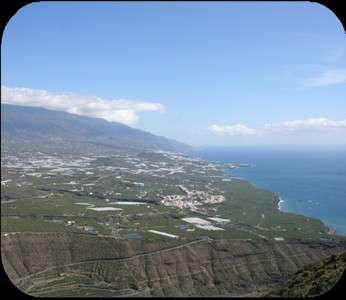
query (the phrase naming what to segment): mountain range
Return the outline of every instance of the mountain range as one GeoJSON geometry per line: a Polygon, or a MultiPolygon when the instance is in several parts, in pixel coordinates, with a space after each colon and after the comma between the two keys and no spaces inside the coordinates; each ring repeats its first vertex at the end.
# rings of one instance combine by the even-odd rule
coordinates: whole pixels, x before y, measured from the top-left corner
{"type": "Polygon", "coordinates": [[[86,117],[59,111],[54,111],[42,108],[4,104],[1,104],[1,138],[2,148],[6,149],[10,146],[22,151],[29,150],[44,152],[55,151],[62,151],[76,154],[91,153],[96,153],[133,152],[138,152],[146,150],[162,150],[183,153],[193,149],[193,147],[175,140],[152,134],[148,132],[130,127],[117,122],[109,122],[102,119],[86,117]]]}

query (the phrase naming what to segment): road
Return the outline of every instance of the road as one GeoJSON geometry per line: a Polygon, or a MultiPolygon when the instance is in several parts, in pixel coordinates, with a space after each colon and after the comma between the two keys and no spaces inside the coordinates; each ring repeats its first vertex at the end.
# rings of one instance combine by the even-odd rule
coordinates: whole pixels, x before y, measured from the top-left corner
{"type": "Polygon", "coordinates": [[[44,273],[57,269],[57,268],[70,267],[78,265],[93,263],[100,263],[116,261],[119,262],[126,261],[141,257],[148,256],[159,253],[175,250],[190,245],[201,242],[213,240],[208,237],[203,237],[203,238],[192,241],[175,246],[169,247],[164,249],[154,250],[149,252],[137,254],[132,256],[126,257],[122,257],[102,259],[88,260],[77,262],[66,264],[64,265],[54,266],[35,273],[29,275],[25,277],[19,278],[15,280],[13,280],[13,283],[19,283],[27,280],[35,276],[44,274],[44,273]]]}

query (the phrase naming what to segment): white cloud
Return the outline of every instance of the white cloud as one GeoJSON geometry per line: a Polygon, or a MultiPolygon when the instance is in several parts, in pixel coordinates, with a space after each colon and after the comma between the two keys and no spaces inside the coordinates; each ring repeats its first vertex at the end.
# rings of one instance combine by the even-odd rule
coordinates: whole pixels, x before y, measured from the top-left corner
{"type": "Polygon", "coordinates": [[[280,122],[276,124],[267,124],[263,126],[263,129],[272,129],[281,131],[284,130],[294,131],[303,130],[319,130],[341,128],[346,128],[346,120],[335,121],[324,118],[308,118],[310,119],[302,120],[286,121],[280,122]]]}
{"type": "Polygon", "coordinates": [[[322,131],[335,130],[339,129],[342,130],[346,130],[346,119],[338,121],[330,120],[322,117],[320,118],[310,118],[303,120],[284,121],[274,124],[266,124],[258,128],[250,128],[245,125],[241,124],[226,126],[213,125],[209,127],[209,131],[217,135],[221,136],[250,135],[254,136],[265,135],[269,135],[273,133],[302,132],[307,131],[311,132],[313,131],[317,132],[322,131]]]}
{"type": "Polygon", "coordinates": [[[209,127],[209,131],[210,131],[218,135],[226,135],[230,136],[241,135],[252,135],[257,133],[257,130],[255,129],[250,128],[242,124],[238,124],[234,125],[228,126],[221,127],[223,126],[213,125],[209,127]]]}
{"type": "Polygon", "coordinates": [[[10,88],[2,85],[1,90],[1,94],[2,102],[9,104],[27,106],[41,107],[53,110],[63,111],[84,116],[100,118],[110,121],[118,122],[132,126],[136,124],[139,118],[138,113],[145,111],[157,111],[161,113],[165,111],[166,107],[159,103],[135,101],[135,100],[116,99],[110,100],[100,98],[93,96],[86,96],[69,93],[54,93],[43,90],[37,90],[26,88],[10,88]]]}
{"type": "Polygon", "coordinates": [[[346,69],[340,69],[338,70],[331,70],[327,71],[316,77],[306,80],[305,83],[308,87],[316,87],[330,85],[346,83],[346,69]]]}

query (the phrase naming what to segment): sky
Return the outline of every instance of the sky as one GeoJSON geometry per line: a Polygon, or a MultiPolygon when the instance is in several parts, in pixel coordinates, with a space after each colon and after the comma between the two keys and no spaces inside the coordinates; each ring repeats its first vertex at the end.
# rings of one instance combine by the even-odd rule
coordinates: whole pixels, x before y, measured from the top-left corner
{"type": "Polygon", "coordinates": [[[346,146],[346,35],[341,23],[331,10],[317,3],[301,2],[128,2],[37,2],[23,7],[9,21],[2,36],[1,55],[1,103],[42,107],[118,122],[198,147],[219,146],[287,145],[296,146],[346,146]]]}

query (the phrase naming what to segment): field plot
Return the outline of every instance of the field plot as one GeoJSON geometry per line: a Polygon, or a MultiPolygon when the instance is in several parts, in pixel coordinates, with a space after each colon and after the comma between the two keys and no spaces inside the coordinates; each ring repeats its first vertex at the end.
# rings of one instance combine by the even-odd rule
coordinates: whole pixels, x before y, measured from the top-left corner
{"type": "Polygon", "coordinates": [[[110,211],[123,210],[122,208],[108,207],[88,207],[87,209],[98,211],[110,211]]]}
{"type": "Polygon", "coordinates": [[[179,238],[179,236],[171,234],[168,233],[155,230],[147,230],[150,232],[155,233],[157,234],[166,236],[174,238],[179,238]]]}
{"type": "Polygon", "coordinates": [[[126,201],[119,201],[110,203],[111,204],[126,205],[143,205],[148,203],[142,202],[126,201]]]}
{"type": "Polygon", "coordinates": [[[190,218],[182,218],[182,220],[195,225],[197,227],[201,229],[210,230],[225,230],[222,228],[213,226],[210,221],[205,220],[197,217],[192,217],[190,218]]]}

